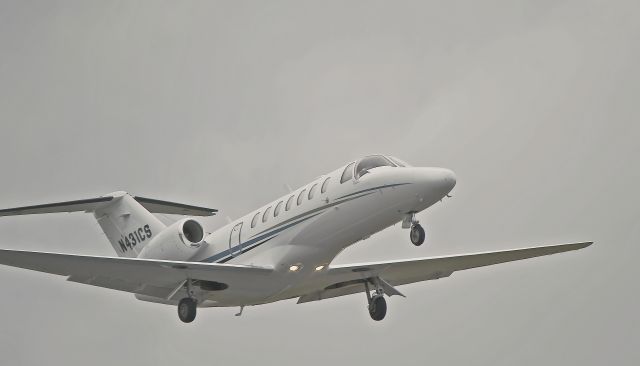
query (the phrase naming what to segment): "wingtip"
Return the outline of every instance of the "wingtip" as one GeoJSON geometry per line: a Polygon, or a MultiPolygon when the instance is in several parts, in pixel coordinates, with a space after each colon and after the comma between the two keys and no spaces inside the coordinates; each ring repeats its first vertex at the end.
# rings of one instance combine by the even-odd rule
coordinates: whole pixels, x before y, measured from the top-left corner
{"type": "Polygon", "coordinates": [[[592,241],[588,241],[590,242],[585,242],[577,243],[573,244],[579,249],[582,249],[590,246],[595,243],[592,241]]]}

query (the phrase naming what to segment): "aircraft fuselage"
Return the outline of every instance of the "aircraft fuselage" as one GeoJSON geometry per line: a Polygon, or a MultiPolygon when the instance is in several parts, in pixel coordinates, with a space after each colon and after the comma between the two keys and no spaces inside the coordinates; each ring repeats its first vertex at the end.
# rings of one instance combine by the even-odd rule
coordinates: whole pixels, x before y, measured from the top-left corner
{"type": "MultiPolygon", "coordinates": [[[[282,275],[282,286],[256,291],[243,296],[230,289],[225,291],[235,303],[262,303],[275,301],[300,295],[313,285],[313,276],[322,272],[337,255],[347,247],[401,221],[409,215],[426,209],[446,196],[456,184],[454,173],[447,169],[439,168],[381,166],[371,170],[368,174],[339,183],[345,168],[341,168],[323,176],[285,196],[279,198],[215,231],[206,238],[208,247],[194,259],[198,261],[261,266],[271,266],[282,275]],[[328,177],[329,181],[323,193],[320,188],[328,177]],[[315,185],[314,194],[309,199],[309,190],[315,185]],[[293,202],[286,211],[287,201],[292,198],[293,202]],[[281,201],[280,208],[276,217],[274,211],[281,201]]],[[[203,302],[203,306],[227,306],[232,305],[221,300],[217,293],[215,303],[203,302]]]]}

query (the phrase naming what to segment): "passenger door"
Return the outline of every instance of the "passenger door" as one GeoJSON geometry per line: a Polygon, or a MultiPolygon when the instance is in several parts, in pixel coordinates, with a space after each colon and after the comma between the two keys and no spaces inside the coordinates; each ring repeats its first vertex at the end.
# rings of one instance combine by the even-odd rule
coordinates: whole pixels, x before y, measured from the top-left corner
{"type": "Polygon", "coordinates": [[[240,236],[243,223],[241,222],[233,227],[230,234],[229,244],[229,248],[233,256],[239,255],[242,251],[241,237],[240,236]]]}

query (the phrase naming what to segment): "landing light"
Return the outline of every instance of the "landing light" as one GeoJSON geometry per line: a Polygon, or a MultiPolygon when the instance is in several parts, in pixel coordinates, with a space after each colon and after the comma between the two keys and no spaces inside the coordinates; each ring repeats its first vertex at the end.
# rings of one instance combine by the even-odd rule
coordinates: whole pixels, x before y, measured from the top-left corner
{"type": "Polygon", "coordinates": [[[293,272],[297,272],[299,269],[300,271],[301,265],[291,265],[289,268],[290,271],[293,272]]]}
{"type": "Polygon", "coordinates": [[[320,265],[316,267],[315,266],[315,271],[320,271],[325,268],[325,265],[320,265]]]}

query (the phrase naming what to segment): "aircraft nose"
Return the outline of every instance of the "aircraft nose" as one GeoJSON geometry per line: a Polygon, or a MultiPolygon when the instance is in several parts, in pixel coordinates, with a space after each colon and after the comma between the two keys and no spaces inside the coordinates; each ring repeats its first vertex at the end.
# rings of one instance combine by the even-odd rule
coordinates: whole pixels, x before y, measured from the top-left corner
{"type": "Polygon", "coordinates": [[[422,168],[422,180],[427,191],[436,192],[443,196],[449,193],[453,189],[456,184],[456,176],[453,171],[445,168],[422,168]]]}
{"type": "Polygon", "coordinates": [[[442,173],[443,184],[447,187],[448,191],[450,191],[455,187],[456,183],[457,182],[455,173],[451,170],[447,169],[442,169],[442,173]]]}

